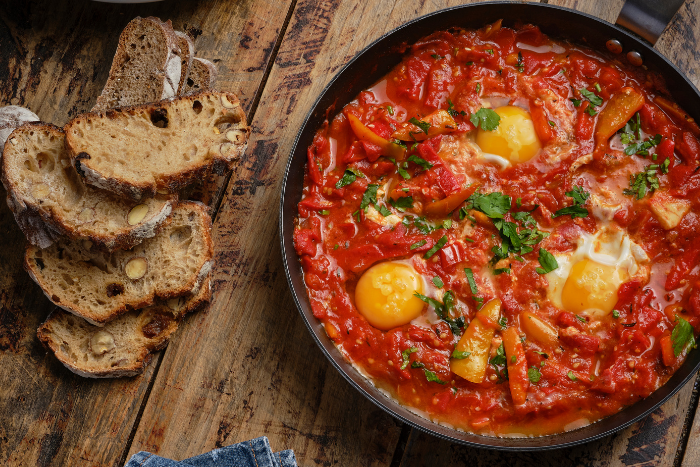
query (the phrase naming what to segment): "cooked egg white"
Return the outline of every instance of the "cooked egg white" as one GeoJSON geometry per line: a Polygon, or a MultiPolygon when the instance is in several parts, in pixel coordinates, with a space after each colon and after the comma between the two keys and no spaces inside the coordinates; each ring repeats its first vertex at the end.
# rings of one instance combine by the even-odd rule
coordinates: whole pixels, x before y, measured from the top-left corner
{"type": "Polygon", "coordinates": [[[626,233],[619,228],[605,227],[593,235],[582,234],[577,249],[572,253],[565,255],[555,255],[559,267],[546,275],[549,284],[547,296],[555,306],[576,314],[588,315],[592,319],[599,319],[611,313],[617,301],[619,286],[633,278],[648,277],[649,269],[646,264],[650,260],[643,249],[630,240],[626,233]]]}
{"type": "Polygon", "coordinates": [[[358,310],[372,326],[382,330],[389,330],[407,323],[419,316],[424,308],[424,302],[413,295],[417,292],[423,294],[425,286],[422,276],[416,272],[413,267],[405,262],[388,261],[377,264],[366,270],[359,280],[355,292],[355,302],[358,310]]]}
{"type": "Polygon", "coordinates": [[[533,158],[541,149],[541,144],[535,132],[534,124],[528,111],[520,107],[508,105],[494,109],[501,119],[498,126],[494,131],[489,131],[479,128],[476,138],[476,142],[483,152],[501,157],[514,164],[525,162],[533,158]]]}

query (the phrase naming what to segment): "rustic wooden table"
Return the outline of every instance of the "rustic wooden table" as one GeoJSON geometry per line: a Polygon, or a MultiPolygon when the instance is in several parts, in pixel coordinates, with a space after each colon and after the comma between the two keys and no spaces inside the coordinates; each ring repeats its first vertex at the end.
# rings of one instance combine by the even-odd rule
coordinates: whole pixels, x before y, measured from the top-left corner
{"type": "MultiPolygon", "coordinates": [[[[283,171],[298,127],[318,94],[343,64],[375,38],[410,19],[463,2],[446,0],[236,0],[171,0],[158,3],[122,6],[79,0],[7,0],[0,5],[0,105],[15,104],[29,107],[43,120],[61,125],[91,107],[104,84],[121,29],[135,16],[157,15],[196,36],[197,55],[214,61],[219,69],[218,88],[238,93],[254,130],[246,155],[230,177],[223,177],[206,197],[214,209],[216,254],[214,297],[209,308],[189,317],[166,349],[155,357],[143,375],[131,379],[92,381],[73,375],[42,348],[34,333],[52,307],[23,270],[21,262],[24,240],[4,202],[0,205],[0,465],[122,466],[130,455],[143,449],[177,459],[266,434],[275,449],[293,448],[301,465],[373,465],[390,466],[449,465],[700,465],[700,414],[696,417],[697,395],[692,381],[647,419],[613,436],[575,448],[542,453],[507,454],[464,447],[434,438],[395,420],[358,394],[328,363],[308,333],[287,289],[278,242],[278,204],[283,171]]],[[[656,46],[699,86],[700,82],[700,0],[688,0],[656,46]]],[[[614,22],[623,0],[548,0],[614,22]]]]}

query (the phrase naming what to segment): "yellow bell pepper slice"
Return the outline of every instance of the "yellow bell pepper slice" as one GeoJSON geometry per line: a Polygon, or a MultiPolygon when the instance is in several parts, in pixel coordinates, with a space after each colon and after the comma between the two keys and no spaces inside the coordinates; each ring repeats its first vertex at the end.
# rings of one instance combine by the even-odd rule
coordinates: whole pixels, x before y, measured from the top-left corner
{"type": "Polygon", "coordinates": [[[452,372],[473,383],[481,383],[484,378],[492,341],[496,330],[493,323],[497,323],[500,315],[501,303],[500,299],[493,299],[483,306],[478,312],[457,344],[455,350],[462,352],[470,352],[469,356],[463,359],[452,359],[450,363],[452,372]]]}
{"type": "Polygon", "coordinates": [[[375,133],[361,122],[355,115],[348,113],[347,116],[349,123],[354,133],[361,140],[376,145],[380,147],[383,155],[394,158],[397,160],[404,160],[406,149],[383,138],[375,133]]]}
{"type": "Polygon", "coordinates": [[[525,332],[527,337],[534,340],[547,347],[552,349],[557,348],[559,344],[558,337],[558,330],[546,322],[533,313],[529,312],[523,312],[520,316],[520,326],[525,332]]]}
{"type": "Polygon", "coordinates": [[[445,110],[438,110],[420,119],[421,121],[427,123],[429,126],[427,134],[419,127],[411,123],[406,123],[404,127],[393,133],[391,137],[404,141],[422,141],[426,139],[431,138],[439,134],[449,133],[457,130],[457,124],[452,116],[445,110]]]}
{"type": "Polygon", "coordinates": [[[645,102],[644,96],[638,91],[630,87],[624,87],[617,93],[612,96],[605,107],[600,113],[596,126],[595,133],[595,140],[597,147],[603,145],[632,118],[636,112],[642,108],[645,102]]]}

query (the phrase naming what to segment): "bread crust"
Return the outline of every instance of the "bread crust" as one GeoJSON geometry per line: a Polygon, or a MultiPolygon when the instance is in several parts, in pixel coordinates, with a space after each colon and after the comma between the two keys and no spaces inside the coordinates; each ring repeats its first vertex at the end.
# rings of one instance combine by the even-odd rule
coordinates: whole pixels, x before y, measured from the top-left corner
{"type": "Polygon", "coordinates": [[[1,159],[4,151],[4,146],[10,134],[18,127],[25,123],[39,121],[39,117],[28,109],[19,106],[9,105],[11,106],[0,107],[0,157],[1,159]]]}
{"type": "Polygon", "coordinates": [[[179,84],[178,82],[177,94],[182,96],[190,71],[194,55],[194,42],[190,36],[183,32],[179,31],[174,31],[174,32],[178,39],[178,43],[180,51],[181,65],[181,74],[179,84]]]}
{"type": "MultiPolygon", "coordinates": [[[[140,243],[145,239],[155,236],[177,203],[177,197],[161,197],[163,204],[158,212],[150,216],[147,220],[132,227],[125,227],[113,235],[93,233],[88,234],[78,226],[72,225],[60,210],[45,205],[37,204],[33,198],[20,189],[17,182],[10,177],[10,166],[13,162],[12,157],[6,157],[2,162],[3,168],[0,179],[7,192],[7,203],[21,229],[30,243],[43,249],[48,247],[62,235],[66,236],[74,240],[86,239],[109,251],[113,251],[117,249],[128,249],[140,243]]],[[[56,138],[64,138],[64,133],[62,129],[52,124],[37,122],[22,125],[13,132],[7,144],[12,145],[11,139],[25,137],[26,133],[44,131],[56,138]]],[[[109,198],[115,195],[104,193],[109,198]]],[[[14,150],[8,147],[8,151],[14,150]]]]}
{"type": "MultiPolygon", "coordinates": [[[[88,184],[136,200],[162,193],[174,194],[194,181],[202,178],[212,171],[219,172],[230,169],[246,150],[250,129],[247,125],[245,115],[235,94],[223,92],[203,92],[159,102],[108,110],[104,112],[92,112],[78,116],[66,125],[66,146],[77,171],[88,184]],[[94,129],[83,132],[82,128],[94,128],[96,120],[102,120],[105,126],[115,121],[123,122],[124,133],[128,119],[141,120],[146,113],[152,116],[161,113],[167,114],[169,108],[176,106],[180,109],[191,106],[205,99],[222,102],[226,101],[231,107],[220,106],[217,110],[222,116],[236,119],[235,127],[230,127],[241,134],[242,141],[234,143],[218,133],[200,138],[209,138],[209,159],[189,163],[188,167],[177,171],[153,173],[143,174],[139,180],[128,180],[122,177],[105,175],[98,170],[91,154],[84,150],[89,143],[90,135],[87,131],[98,132],[94,129]],[[227,148],[225,152],[221,149],[225,144],[227,148]]],[[[213,127],[206,130],[211,132],[213,127]]],[[[128,136],[124,134],[125,141],[128,136]]]]}
{"type": "MultiPolygon", "coordinates": [[[[189,201],[180,203],[176,209],[195,214],[198,218],[200,238],[204,245],[203,252],[196,260],[198,261],[197,272],[185,280],[181,280],[177,288],[154,290],[149,294],[140,295],[129,299],[118,293],[119,298],[108,304],[98,313],[79,303],[67,302],[66,292],[61,290],[60,286],[52,282],[51,278],[43,275],[41,271],[44,267],[35,259],[41,256],[36,247],[28,245],[25,252],[24,266],[30,276],[40,287],[48,299],[57,306],[82,318],[93,325],[102,326],[120,315],[129,311],[144,308],[152,305],[158,300],[165,300],[199,292],[202,285],[211,271],[213,263],[213,242],[211,236],[211,219],[208,213],[208,207],[198,202],[189,201]],[[60,299],[64,294],[64,300],[60,299]]],[[[103,284],[107,289],[109,298],[109,284],[103,284]]],[[[114,277],[115,283],[122,279],[114,277]]],[[[150,247],[145,242],[143,248],[150,247]]],[[[157,238],[146,241],[155,241],[157,238]]]]}
{"type": "Polygon", "coordinates": [[[159,18],[153,17],[142,18],[137,17],[128,23],[121,34],[115,55],[110,70],[108,79],[102,92],[98,97],[93,111],[103,110],[121,105],[130,104],[134,102],[124,102],[113,98],[112,94],[116,89],[121,87],[119,81],[129,57],[128,52],[128,43],[131,32],[137,29],[147,22],[157,27],[161,32],[168,52],[163,63],[154,64],[156,68],[155,74],[159,77],[159,84],[160,90],[156,98],[165,99],[170,98],[176,95],[181,76],[181,67],[180,50],[177,37],[170,21],[163,22],[159,18]]]}

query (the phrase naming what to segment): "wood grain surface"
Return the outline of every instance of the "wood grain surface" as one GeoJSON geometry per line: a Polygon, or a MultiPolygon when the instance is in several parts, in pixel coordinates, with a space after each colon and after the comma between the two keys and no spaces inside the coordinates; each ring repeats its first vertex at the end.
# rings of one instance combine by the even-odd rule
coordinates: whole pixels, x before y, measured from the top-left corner
{"type": "MultiPolygon", "coordinates": [[[[11,1],[0,5],[0,105],[26,105],[46,121],[60,124],[91,107],[105,82],[120,30],[135,16],[157,15],[196,36],[196,55],[215,61],[219,69],[218,88],[239,93],[254,130],[245,157],[231,175],[210,180],[199,187],[200,196],[215,207],[216,264],[213,301],[209,308],[187,318],[167,348],[139,377],[113,381],[93,381],[74,376],[43,350],[34,333],[51,306],[20,267],[24,241],[7,207],[0,202],[0,231],[3,235],[0,265],[0,465],[122,466],[130,455],[143,449],[179,460],[218,447],[266,434],[275,449],[293,449],[301,466],[557,465],[700,465],[700,420],[696,416],[697,395],[691,382],[647,419],[613,436],[574,448],[541,453],[509,454],[469,448],[434,438],[395,420],[358,394],[328,363],[308,333],[288,291],[278,244],[278,203],[284,168],[299,126],[324,85],[357,52],[384,33],[414,18],[464,1],[288,0],[173,1],[141,5],[119,6],[91,2],[11,1]]],[[[687,1],[656,46],[698,85],[700,80],[699,0],[687,1]]],[[[548,0],[550,4],[566,6],[614,22],[624,1],[548,0]]]]}

